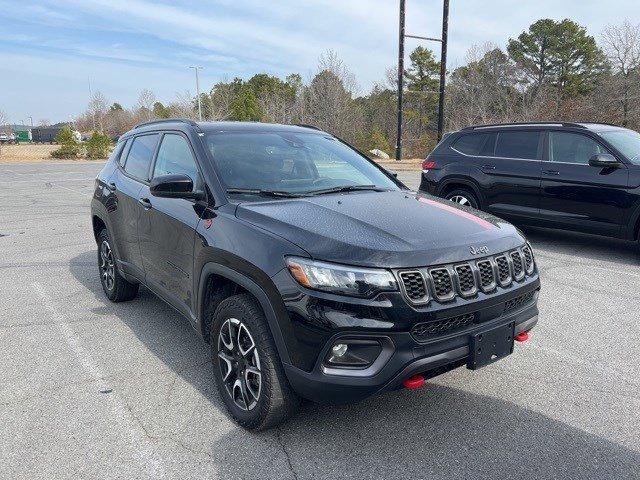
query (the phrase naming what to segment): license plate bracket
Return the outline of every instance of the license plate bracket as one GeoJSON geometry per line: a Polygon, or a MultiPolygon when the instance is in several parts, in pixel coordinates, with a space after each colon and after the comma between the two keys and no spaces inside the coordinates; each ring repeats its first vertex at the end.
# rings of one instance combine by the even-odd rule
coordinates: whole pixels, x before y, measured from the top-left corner
{"type": "Polygon", "coordinates": [[[472,336],[469,344],[470,350],[467,367],[473,370],[480,368],[495,362],[511,354],[514,348],[514,341],[515,321],[510,323],[478,333],[472,336]]]}

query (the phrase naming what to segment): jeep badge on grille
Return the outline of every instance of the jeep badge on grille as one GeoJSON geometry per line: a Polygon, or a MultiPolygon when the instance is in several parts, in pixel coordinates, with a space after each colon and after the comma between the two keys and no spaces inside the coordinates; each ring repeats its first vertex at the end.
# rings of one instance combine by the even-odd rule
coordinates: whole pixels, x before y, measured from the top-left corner
{"type": "Polygon", "coordinates": [[[484,245],[486,246],[474,247],[476,246],[471,246],[470,249],[470,253],[473,255],[488,254],[489,251],[488,246],[484,245]]]}

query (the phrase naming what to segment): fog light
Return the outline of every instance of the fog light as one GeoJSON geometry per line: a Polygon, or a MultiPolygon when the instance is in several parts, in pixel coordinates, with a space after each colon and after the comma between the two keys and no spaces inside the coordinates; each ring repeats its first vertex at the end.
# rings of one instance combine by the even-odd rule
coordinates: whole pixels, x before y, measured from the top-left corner
{"type": "Polygon", "coordinates": [[[325,359],[325,364],[332,366],[336,366],[360,368],[366,367],[372,364],[378,357],[382,351],[382,347],[379,341],[375,340],[368,340],[354,339],[347,341],[343,340],[333,345],[330,349],[325,359]]]}
{"type": "Polygon", "coordinates": [[[335,357],[343,357],[347,351],[348,347],[346,344],[337,344],[332,347],[332,356],[335,357]]]}

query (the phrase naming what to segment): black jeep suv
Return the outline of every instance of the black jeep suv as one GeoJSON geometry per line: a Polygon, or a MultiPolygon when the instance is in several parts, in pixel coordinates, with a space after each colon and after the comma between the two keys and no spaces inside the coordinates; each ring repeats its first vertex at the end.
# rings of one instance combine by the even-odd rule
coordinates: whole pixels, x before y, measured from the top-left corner
{"type": "Polygon", "coordinates": [[[115,302],[133,299],[141,283],[183,314],[211,348],[213,371],[220,394],[233,417],[246,428],[263,429],[283,421],[304,398],[318,402],[336,403],[355,401],[400,387],[417,388],[429,377],[463,365],[475,369],[506,356],[537,322],[539,279],[531,248],[515,227],[492,216],[407,190],[395,177],[337,138],[311,127],[239,123],[196,123],[182,119],[142,124],[122,136],[96,180],[91,209],[101,281],[106,296],[115,302]]]}
{"type": "Polygon", "coordinates": [[[581,123],[478,125],[448,135],[424,161],[420,191],[440,196],[460,204],[478,208],[519,224],[566,229],[639,241],[640,217],[640,134],[634,131],[609,125],[581,123]]]}

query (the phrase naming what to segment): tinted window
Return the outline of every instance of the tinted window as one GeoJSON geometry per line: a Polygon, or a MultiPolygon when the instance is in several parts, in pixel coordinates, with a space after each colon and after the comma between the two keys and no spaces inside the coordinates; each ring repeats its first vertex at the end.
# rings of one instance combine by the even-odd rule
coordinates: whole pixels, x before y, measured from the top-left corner
{"type": "Polygon", "coordinates": [[[128,153],[124,169],[127,173],[136,178],[146,181],[158,138],[158,134],[141,136],[134,138],[128,153]]]}
{"type": "Polygon", "coordinates": [[[600,135],[604,138],[629,159],[633,164],[640,164],[640,134],[635,131],[624,129],[601,132],[600,135]]]}
{"type": "Polygon", "coordinates": [[[484,133],[473,133],[464,135],[460,138],[453,144],[453,148],[462,153],[473,156],[478,155],[486,142],[490,134],[484,133]]]}
{"type": "Polygon", "coordinates": [[[588,164],[590,158],[597,153],[607,153],[605,149],[592,139],[584,135],[565,132],[550,132],[549,137],[549,157],[551,161],[567,163],[573,163],[588,164]]]}
{"type": "Polygon", "coordinates": [[[127,157],[129,149],[131,145],[131,139],[127,139],[125,144],[124,142],[123,147],[119,155],[118,162],[120,166],[124,166],[125,161],[127,157]]]}
{"type": "Polygon", "coordinates": [[[227,132],[209,134],[206,138],[207,144],[222,180],[227,188],[277,190],[291,192],[308,192],[330,188],[357,185],[373,185],[389,189],[397,190],[398,186],[378,168],[361,155],[333,137],[325,134],[288,132],[240,133],[227,132]]]}
{"type": "Polygon", "coordinates": [[[528,131],[514,131],[512,132],[499,132],[496,145],[495,155],[499,157],[512,158],[533,159],[537,159],[537,154],[540,132],[528,131]]]}
{"type": "Polygon", "coordinates": [[[199,177],[197,166],[188,141],[180,135],[176,134],[167,134],[164,135],[159,148],[154,170],[154,177],[169,174],[183,174],[187,175],[196,183],[199,177]]]}

